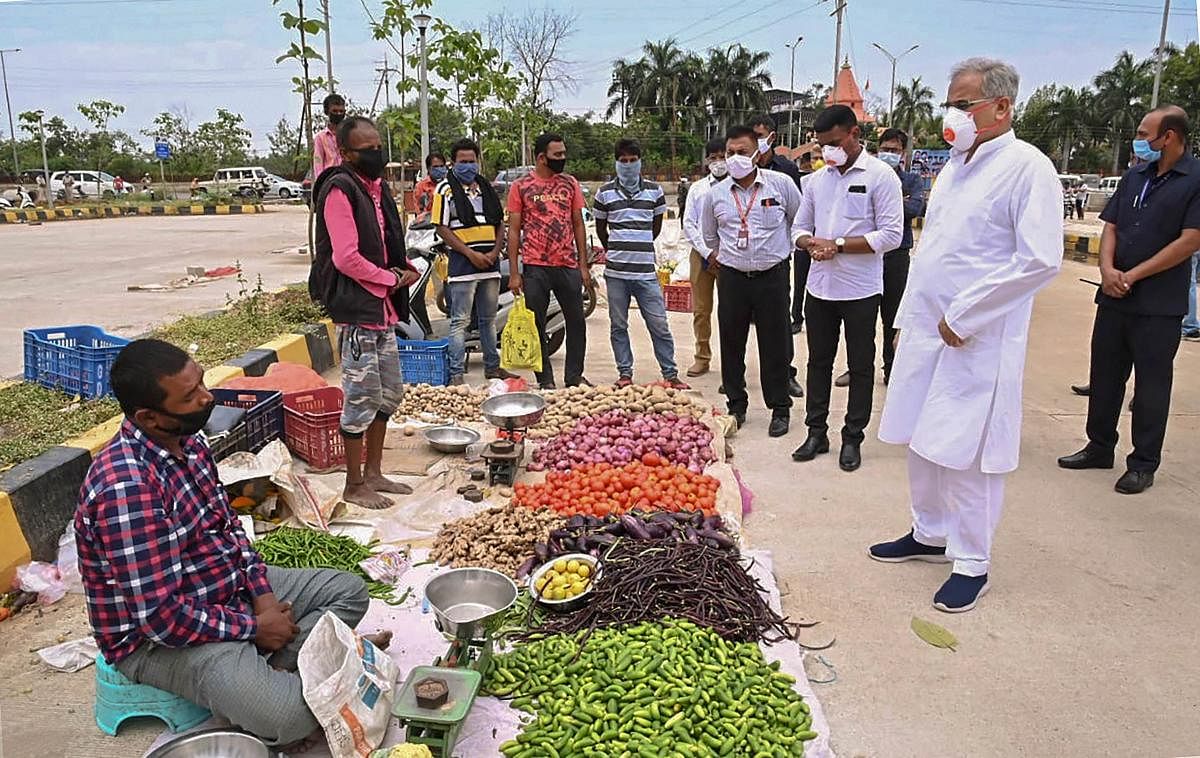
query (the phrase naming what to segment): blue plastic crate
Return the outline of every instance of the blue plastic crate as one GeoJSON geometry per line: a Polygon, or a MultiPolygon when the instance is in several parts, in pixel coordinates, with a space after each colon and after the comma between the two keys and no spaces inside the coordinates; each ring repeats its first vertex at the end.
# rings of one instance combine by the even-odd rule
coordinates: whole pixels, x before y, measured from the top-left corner
{"type": "Polygon", "coordinates": [[[247,449],[251,452],[258,452],[271,441],[282,437],[284,432],[283,396],[279,390],[227,389],[216,388],[210,391],[218,404],[247,409],[245,420],[247,449]]]}
{"type": "Polygon", "coordinates": [[[397,339],[403,378],[406,384],[415,384],[446,385],[449,381],[448,339],[428,341],[397,339]]]}
{"type": "Polygon", "coordinates": [[[87,325],[68,326],[24,330],[24,380],[86,398],[95,398],[111,394],[109,371],[117,355],[129,340],[106,333],[101,327],[87,325]]]}

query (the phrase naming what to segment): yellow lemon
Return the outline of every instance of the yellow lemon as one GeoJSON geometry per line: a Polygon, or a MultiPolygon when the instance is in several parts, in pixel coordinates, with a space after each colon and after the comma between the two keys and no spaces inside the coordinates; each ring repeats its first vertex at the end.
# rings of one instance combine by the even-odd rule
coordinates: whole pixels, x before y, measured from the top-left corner
{"type": "Polygon", "coordinates": [[[567,570],[572,573],[577,573],[581,565],[579,561],[575,559],[571,559],[567,564],[567,570]]]}
{"type": "Polygon", "coordinates": [[[553,570],[559,573],[563,573],[567,571],[568,562],[563,559],[559,559],[554,562],[553,566],[553,570]]]}
{"type": "Polygon", "coordinates": [[[548,583],[548,579],[544,576],[535,581],[535,586],[536,590],[540,593],[545,587],[548,583]]]}
{"type": "Polygon", "coordinates": [[[591,572],[591,567],[585,563],[580,563],[577,573],[580,577],[586,578],[590,576],[591,572]]]}

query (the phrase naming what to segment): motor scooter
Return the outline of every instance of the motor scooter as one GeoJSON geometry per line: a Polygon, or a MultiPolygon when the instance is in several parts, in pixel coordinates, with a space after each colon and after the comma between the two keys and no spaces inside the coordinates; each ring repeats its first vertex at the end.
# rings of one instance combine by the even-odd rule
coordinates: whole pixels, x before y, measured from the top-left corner
{"type": "Polygon", "coordinates": [[[36,207],[31,195],[22,187],[18,185],[0,192],[0,209],[28,209],[36,207]]]}

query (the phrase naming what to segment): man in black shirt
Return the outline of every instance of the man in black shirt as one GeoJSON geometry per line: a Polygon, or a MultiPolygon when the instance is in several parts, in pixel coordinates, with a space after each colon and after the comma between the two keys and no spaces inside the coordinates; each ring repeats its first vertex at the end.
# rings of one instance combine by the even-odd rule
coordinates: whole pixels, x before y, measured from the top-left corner
{"type": "MultiPolygon", "coordinates": [[[[776,140],[776,125],[774,120],[769,114],[760,114],[752,118],[749,125],[756,135],[758,144],[756,164],[760,167],[785,174],[791,178],[799,190],[803,192],[801,185],[802,174],[792,161],[776,153],[774,147],[776,140]]],[[[803,300],[811,259],[808,255],[793,254],[791,263],[793,271],[793,297],[791,335],[795,335],[801,330],[803,319],[803,300]]],[[[803,397],[803,389],[796,379],[797,371],[794,365],[794,343],[790,338],[787,343],[789,370],[788,390],[791,397],[803,397]]]]}
{"type": "Polygon", "coordinates": [[[1180,340],[1182,318],[1186,314],[1191,254],[1200,247],[1200,161],[1188,154],[1189,121],[1185,112],[1176,106],[1164,106],[1148,113],[1138,127],[1133,151],[1147,162],[1126,172],[1100,217],[1105,223],[1101,241],[1100,260],[1101,289],[1096,296],[1097,310],[1091,344],[1090,392],[1087,425],[1088,446],[1076,453],[1059,459],[1059,466],[1070,469],[1113,468],[1117,438],[1117,421],[1131,368],[1135,374],[1132,426],[1133,452],[1126,458],[1127,472],[1115,483],[1118,493],[1137,494],[1152,486],[1165,435],[1173,375],[1173,362],[1180,340]]]}

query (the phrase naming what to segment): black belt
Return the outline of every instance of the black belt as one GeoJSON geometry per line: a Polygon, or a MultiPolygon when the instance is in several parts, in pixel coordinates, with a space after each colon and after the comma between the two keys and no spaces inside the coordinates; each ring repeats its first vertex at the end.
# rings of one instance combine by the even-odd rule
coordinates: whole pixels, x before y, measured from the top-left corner
{"type": "Polygon", "coordinates": [[[779,269],[789,267],[790,260],[786,259],[767,269],[754,271],[744,271],[722,265],[722,269],[731,271],[749,279],[756,278],[770,274],[779,269]]]}

